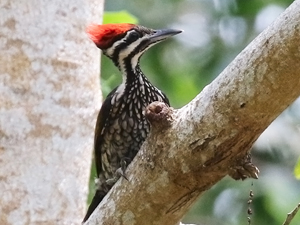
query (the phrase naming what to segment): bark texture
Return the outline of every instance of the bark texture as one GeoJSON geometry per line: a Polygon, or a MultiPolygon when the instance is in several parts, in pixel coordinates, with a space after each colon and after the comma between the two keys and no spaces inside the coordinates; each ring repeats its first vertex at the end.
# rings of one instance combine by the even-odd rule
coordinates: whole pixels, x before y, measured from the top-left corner
{"type": "Polygon", "coordinates": [[[178,222],[201,194],[210,188],[225,176],[229,174],[234,176],[238,172],[243,172],[249,162],[247,156],[253,143],[272,121],[300,95],[300,23],[300,1],[297,0],[268,28],[243,50],[225,70],[192,101],[181,109],[175,110],[164,109],[164,107],[152,105],[147,112],[152,122],[151,134],[134,160],[130,165],[127,171],[129,181],[121,178],[104,199],[86,224],[92,225],[96,224],[113,225],[124,224],[128,225],[139,224],[173,225],[178,222]],[[150,115],[154,113],[158,115],[150,115]]]}
{"type": "Polygon", "coordinates": [[[99,22],[102,13],[103,1],[74,1],[46,0],[34,1],[2,0],[0,10],[0,148],[0,224],[6,225],[43,224],[80,224],[85,212],[92,152],[93,148],[93,135],[96,116],[100,106],[101,100],[99,80],[99,52],[84,32],[88,22],[99,22]]]}

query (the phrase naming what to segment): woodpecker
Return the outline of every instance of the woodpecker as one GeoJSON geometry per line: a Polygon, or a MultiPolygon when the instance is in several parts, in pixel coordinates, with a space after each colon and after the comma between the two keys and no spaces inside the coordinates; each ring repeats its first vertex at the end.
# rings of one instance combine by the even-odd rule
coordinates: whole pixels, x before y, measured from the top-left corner
{"type": "Polygon", "coordinates": [[[174,35],[181,33],[181,30],[169,29],[156,30],[137,25],[125,23],[119,24],[110,24],[100,25],[94,24],[88,27],[87,32],[91,39],[102,52],[106,56],[111,59],[122,75],[123,79],[122,83],[109,93],[107,97],[103,103],[97,118],[94,141],[95,161],[97,174],[96,191],[95,195],[89,207],[83,222],[87,220],[92,213],[117,180],[121,176],[127,179],[125,171],[128,165],[136,155],[150,130],[150,125],[143,113],[146,107],[151,103],[155,101],[161,101],[170,106],[168,99],[165,94],[155,87],[150,82],[140,69],[139,62],[140,58],[144,52],[152,46],[174,35]]]}

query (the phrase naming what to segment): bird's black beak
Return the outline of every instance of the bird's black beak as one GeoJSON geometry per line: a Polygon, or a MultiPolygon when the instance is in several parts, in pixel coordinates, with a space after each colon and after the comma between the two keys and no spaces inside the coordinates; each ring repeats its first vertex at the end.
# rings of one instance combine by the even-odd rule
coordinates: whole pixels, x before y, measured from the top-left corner
{"type": "Polygon", "coordinates": [[[180,33],[182,32],[182,30],[172,29],[162,29],[160,30],[155,30],[154,33],[149,36],[149,40],[150,44],[154,43],[159,42],[165,39],[180,33]]]}

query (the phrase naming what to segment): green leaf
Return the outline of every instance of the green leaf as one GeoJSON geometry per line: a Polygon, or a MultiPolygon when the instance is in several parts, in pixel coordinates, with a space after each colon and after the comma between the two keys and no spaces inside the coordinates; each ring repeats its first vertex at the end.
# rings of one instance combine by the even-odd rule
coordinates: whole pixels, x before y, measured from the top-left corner
{"type": "Polygon", "coordinates": [[[124,10],[120,11],[112,12],[105,11],[107,12],[104,12],[103,20],[103,24],[114,23],[129,23],[136,24],[138,23],[138,19],[136,17],[124,10]]]}
{"type": "Polygon", "coordinates": [[[300,159],[299,157],[295,167],[294,172],[296,179],[300,179],[300,159]]]}

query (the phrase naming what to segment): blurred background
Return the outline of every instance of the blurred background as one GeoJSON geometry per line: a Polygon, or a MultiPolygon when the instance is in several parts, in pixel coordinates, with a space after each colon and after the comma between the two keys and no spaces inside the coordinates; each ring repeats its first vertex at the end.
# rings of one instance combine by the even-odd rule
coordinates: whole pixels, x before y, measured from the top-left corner
{"type": "MultiPolygon", "coordinates": [[[[124,11],[134,16],[128,18],[124,16],[122,21],[103,21],[107,22],[136,22],[142,25],[153,28],[172,28],[181,29],[185,32],[152,48],[141,58],[141,68],[153,84],[163,91],[169,97],[171,104],[174,108],[179,108],[188,103],[228,65],[243,48],[249,43],[286,9],[294,1],[290,0],[167,0],[160,1],[156,0],[117,0],[111,1],[107,0],[105,4],[105,12],[124,11]]],[[[235,225],[248,224],[247,219],[248,200],[250,189],[254,194],[253,201],[251,207],[253,213],[251,217],[251,224],[282,224],[286,216],[300,201],[300,182],[296,178],[295,169],[300,151],[300,98],[279,116],[259,138],[253,147],[252,153],[254,162],[259,168],[261,172],[258,180],[235,181],[228,177],[225,178],[204,194],[183,219],[183,223],[192,223],[204,225],[226,224],[235,225]]],[[[119,72],[107,58],[102,57],[101,82],[104,97],[116,86],[121,82],[121,77],[119,72]]],[[[297,215],[291,224],[300,224],[300,215],[297,215]]],[[[94,179],[95,175],[94,170],[90,178],[94,179]]],[[[91,182],[91,191],[94,187],[93,182],[91,182]]],[[[108,20],[113,20],[115,16],[111,16],[108,20]]]]}

